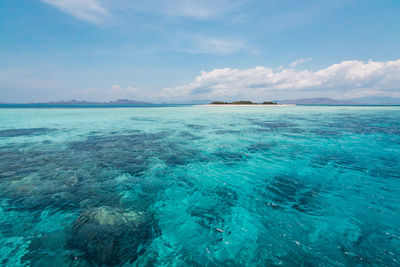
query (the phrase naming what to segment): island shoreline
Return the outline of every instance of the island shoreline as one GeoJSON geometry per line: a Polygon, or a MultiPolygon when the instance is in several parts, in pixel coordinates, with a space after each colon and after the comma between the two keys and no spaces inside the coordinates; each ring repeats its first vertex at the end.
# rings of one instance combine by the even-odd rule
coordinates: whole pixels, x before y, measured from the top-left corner
{"type": "Polygon", "coordinates": [[[202,105],[192,105],[195,106],[202,106],[204,107],[209,106],[207,107],[213,106],[217,107],[232,106],[239,106],[252,107],[256,106],[273,107],[279,106],[277,107],[288,106],[297,106],[294,104],[204,104],[202,105]]]}

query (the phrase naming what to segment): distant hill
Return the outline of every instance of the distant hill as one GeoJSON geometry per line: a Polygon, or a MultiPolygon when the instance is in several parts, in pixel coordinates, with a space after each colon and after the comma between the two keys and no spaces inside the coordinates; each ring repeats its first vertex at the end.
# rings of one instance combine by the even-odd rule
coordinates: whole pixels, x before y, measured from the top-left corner
{"type": "Polygon", "coordinates": [[[46,102],[40,104],[62,105],[150,105],[154,103],[139,101],[124,99],[120,99],[118,100],[106,102],[83,101],[76,100],[62,101],[50,102],[46,102]]]}
{"type": "Polygon", "coordinates": [[[139,101],[124,99],[120,99],[118,100],[109,102],[106,104],[117,105],[145,105],[154,104],[152,103],[147,102],[139,101]]]}
{"type": "Polygon", "coordinates": [[[400,98],[382,97],[364,97],[362,98],[357,98],[345,100],[339,100],[328,98],[306,98],[290,100],[279,100],[273,101],[282,104],[289,104],[312,105],[400,105],[400,98]]]}
{"type": "Polygon", "coordinates": [[[282,104],[289,104],[318,105],[354,105],[361,104],[356,102],[348,100],[337,100],[329,98],[301,98],[303,99],[285,100],[279,100],[273,101],[282,104]]]}

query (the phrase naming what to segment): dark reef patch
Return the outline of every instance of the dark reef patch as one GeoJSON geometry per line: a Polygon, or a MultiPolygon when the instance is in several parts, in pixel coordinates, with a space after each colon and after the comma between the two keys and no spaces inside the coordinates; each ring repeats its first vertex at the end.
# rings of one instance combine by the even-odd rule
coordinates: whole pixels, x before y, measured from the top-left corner
{"type": "Polygon", "coordinates": [[[224,220],[221,215],[220,210],[219,210],[214,207],[209,207],[205,208],[201,207],[195,207],[191,212],[191,216],[196,218],[195,219],[196,223],[197,223],[203,227],[209,229],[211,229],[220,224],[224,222],[224,220]]]}
{"type": "Polygon", "coordinates": [[[315,188],[307,188],[299,194],[297,201],[297,203],[293,204],[293,208],[299,211],[308,213],[313,214],[320,210],[320,206],[321,202],[320,197],[321,195],[319,191],[315,188]]]}
{"type": "Polygon", "coordinates": [[[284,134],[290,134],[287,136],[296,136],[300,134],[306,133],[306,131],[300,127],[299,126],[299,125],[295,123],[291,120],[287,120],[287,118],[286,117],[281,120],[268,120],[252,119],[248,119],[249,122],[250,120],[251,125],[257,126],[257,128],[252,128],[249,130],[256,132],[262,132],[274,134],[278,132],[284,134]]]}
{"type": "Polygon", "coordinates": [[[204,139],[204,137],[198,136],[191,133],[187,131],[182,131],[179,133],[179,137],[183,138],[184,140],[188,140],[190,141],[204,139]]]}
{"type": "Polygon", "coordinates": [[[99,166],[108,169],[116,169],[134,175],[140,174],[147,169],[152,157],[157,157],[157,155],[165,155],[166,152],[164,148],[159,142],[169,135],[164,132],[160,133],[137,133],[126,135],[96,136],[91,136],[86,140],[73,142],[69,144],[70,148],[81,153],[85,153],[99,166]]]}
{"type": "Polygon", "coordinates": [[[370,134],[375,134],[377,133],[393,135],[400,135],[400,122],[397,120],[390,117],[377,119],[367,116],[363,117],[357,116],[352,116],[337,116],[333,117],[330,121],[326,123],[321,124],[329,129],[339,130],[342,133],[370,134]]]}
{"type": "Polygon", "coordinates": [[[231,166],[247,160],[248,157],[249,156],[244,153],[240,152],[226,151],[218,151],[211,154],[211,159],[212,161],[221,162],[226,165],[231,166]]]}
{"type": "Polygon", "coordinates": [[[239,130],[229,130],[231,129],[224,130],[220,129],[222,130],[216,130],[215,133],[219,135],[228,134],[238,134],[242,132],[239,130]]]}
{"type": "Polygon", "coordinates": [[[44,234],[35,236],[31,238],[28,248],[28,253],[23,256],[21,260],[24,265],[31,266],[47,266],[50,262],[54,261],[54,254],[58,254],[56,258],[61,259],[66,255],[62,255],[65,251],[65,231],[53,231],[44,234]]]}
{"type": "Polygon", "coordinates": [[[213,190],[208,191],[207,194],[210,199],[209,206],[205,207],[201,206],[195,206],[191,211],[191,216],[194,217],[196,222],[203,227],[207,229],[215,229],[217,228],[224,229],[225,217],[230,214],[231,210],[236,204],[238,200],[238,197],[236,192],[226,187],[218,187],[213,190]]]}
{"type": "Polygon", "coordinates": [[[81,214],[74,223],[71,233],[67,242],[67,246],[71,249],[81,251],[83,256],[87,262],[101,266],[117,266],[124,263],[132,263],[140,255],[144,253],[146,247],[159,233],[155,218],[150,214],[146,214],[142,212],[122,211],[121,209],[108,206],[101,206],[103,207],[89,209],[81,213],[81,214]]]}
{"type": "Polygon", "coordinates": [[[51,132],[55,131],[55,129],[45,128],[26,128],[22,129],[15,129],[1,130],[0,133],[0,137],[12,137],[25,136],[29,136],[38,135],[47,134],[51,132]]]}
{"type": "Polygon", "coordinates": [[[310,131],[312,133],[318,136],[324,136],[322,137],[333,136],[337,136],[341,135],[340,131],[335,130],[331,129],[321,128],[319,129],[314,129],[310,131]]]}
{"type": "Polygon", "coordinates": [[[143,174],[149,169],[149,165],[158,159],[164,161],[169,167],[188,164],[194,162],[204,162],[210,160],[196,149],[185,149],[184,145],[175,142],[169,139],[170,133],[166,132],[157,133],[136,133],[125,135],[92,136],[82,141],[70,142],[66,149],[56,150],[47,146],[40,149],[17,149],[10,147],[4,147],[0,149],[0,197],[8,199],[13,210],[39,210],[49,207],[61,210],[72,210],[78,208],[87,208],[105,205],[116,205],[120,202],[119,189],[113,178],[123,173],[129,174],[133,177],[142,177],[136,184],[145,183],[143,174]]]}
{"type": "Polygon", "coordinates": [[[166,164],[173,166],[179,165],[183,165],[192,163],[205,162],[209,161],[209,159],[198,150],[196,149],[185,149],[178,148],[170,150],[168,152],[163,155],[160,155],[159,158],[166,162],[166,164]]]}
{"type": "Polygon", "coordinates": [[[354,154],[350,153],[347,153],[343,151],[324,151],[324,153],[320,153],[315,157],[312,160],[310,164],[311,166],[319,168],[324,168],[331,164],[334,168],[341,169],[345,169],[359,171],[364,172],[369,166],[362,164],[365,163],[356,159],[354,154]]]}
{"type": "MultiPolygon", "coordinates": [[[[22,260],[27,263],[32,262],[39,264],[54,258],[58,251],[74,251],[74,256],[66,260],[72,265],[78,262],[85,265],[106,266],[116,266],[133,261],[144,252],[149,242],[158,234],[157,221],[147,210],[153,203],[158,192],[163,189],[154,181],[149,184],[142,175],[118,183],[116,177],[129,172],[139,174],[137,168],[147,168],[153,154],[150,148],[151,144],[166,141],[159,139],[165,134],[151,134],[147,136],[126,137],[114,136],[91,137],[81,142],[71,142],[66,149],[54,150],[46,146],[41,149],[20,149],[6,147],[0,148],[0,197],[7,200],[8,205],[2,208],[4,212],[31,212],[33,221],[28,224],[32,228],[41,220],[40,215],[44,210],[58,215],[64,212],[74,213],[84,210],[74,224],[73,229],[64,235],[47,233],[43,235],[27,236],[27,240],[31,241],[22,260]],[[137,190],[141,189],[143,193],[132,196],[128,202],[121,202],[121,187],[137,190]],[[124,154],[124,152],[132,143],[134,149],[124,154]],[[140,208],[132,211],[131,207],[140,208]],[[78,254],[78,261],[73,259],[78,254]],[[131,205],[137,202],[141,205],[131,205]],[[120,205],[126,208],[121,210],[120,205]],[[111,154],[107,155],[107,149],[111,154]],[[67,246],[63,248],[65,241],[67,246]]],[[[1,222],[3,236],[8,232],[11,237],[20,228],[1,222]]],[[[172,153],[168,148],[178,149],[176,145],[170,144],[166,149],[167,153],[172,153]]],[[[35,230],[25,227],[19,235],[35,230]]]]}
{"type": "Polygon", "coordinates": [[[267,201],[267,205],[268,205],[274,208],[283,207],[290,207],[295,209],[298,211],[313,214],[319,211],[321,203],[320,198],[320,193],[316,186],[303,183],[301,180],[294,176],[283,175],[279,175],[274,178],[271,183],[268,184],[266,190],[269,196],[273,202],[267,201]]]}
{"type": "Polygon", "coordinates": [[[281,176],[276,176],[272,182],[267,186],[267,190],[272,193],[272,197],[276,202],[280,203],[291,202],[295,202],[297,194],[302,188],[303,186],[300,182],[299,180],[294,177],[283,175],[279,175],[281,176]]]}
{"type": "Polygon", "coordinates": [[[198,130],[202,130],[206,129],[206,126],[202,125],[192,124],[185,124],[185,126],[191,129],[198,130]]]}
{"type": "Polygon", "coordinates": [[[271,150],[275,145],[276,144],[270,143],[259,142],[257,143],[252,144],[246,149],[251,153],[263,153],[271,150]]]}
{"type": "Polygon", "coordinates": [[[192,189],[196,187],[195,180],[193,178],[181,176],[175,179],[175,182],[178,186],[187,188],[188,189],[192,189]]]}

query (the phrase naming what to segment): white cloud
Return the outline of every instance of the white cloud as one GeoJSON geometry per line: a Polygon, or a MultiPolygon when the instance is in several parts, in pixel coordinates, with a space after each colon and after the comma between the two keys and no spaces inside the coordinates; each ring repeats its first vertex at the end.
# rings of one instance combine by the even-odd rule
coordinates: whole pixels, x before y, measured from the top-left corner
{"type": "Polygon", "coordinates": [[[100,0],[39,0],[45,3],[53,6],[64,12],[73,16],[82,21],[83,21],[95,24],[104,24],[107,20],[111,18],[111,9],[127,12],[131,15],[135,13],[158,14],[167,16],[193,18],[194,19],[207,19],[214,18],[235,8],[246,2],[245,0],[206,0],[202,1],[188,0],[164,0],[142,1],[134,1],[116,0],[112,1],[100,0]]]}
{"type": "Polygon", "coordinates": [[[294,61],[288,65],[291,67],[295,67],[301,64],[312,60],[312,58],[304,58],[306,59],[301,59],[294,61]]]}
{"type": "Polygon", "coordinates": [[[100,24],[104,23],[106,19],[111,17],[111,14],[102,2],[98,0],[40,0],[43,2],[53,6],[64,12],[69,14],[75,17],[80,20],[87,22],[96,24],[100,24]]]}
{"type": "Polygon", "coordinates": [[[355,60],[351,61],[344,61],[338,64],[334,64],[324,69],[316,71],[279,68],[275,69],[261,66],[244,70],[227,68],[223,69],[216,69],[209,72],[202,71],[200,75],[191,83],[186,85],[164,89],[164,97],[172,99],[252,99],[250,100],[277,99],[283,97],[292,97],[305,96],[309,97],[322,96],[344,98],[352,96],[375,95],[384,95],[393,96],[398,95],[400,88],[400,59],[395,61],[379,62],[372,61],[364,62],[355,60]]]}

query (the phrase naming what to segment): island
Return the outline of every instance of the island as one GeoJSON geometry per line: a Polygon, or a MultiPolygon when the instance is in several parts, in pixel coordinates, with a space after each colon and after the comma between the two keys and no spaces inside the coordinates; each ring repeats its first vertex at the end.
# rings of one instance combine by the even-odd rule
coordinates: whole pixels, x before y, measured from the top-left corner
{"type": "Polygon", "coordinates": [[[214,101],[208,104],[200,105],[193,105],[196,106],[210,106],[208,107],[214,106],[218,107],[223,106],[245,106],[243,107],[250,106],[258,106],[271,107],[290,106],[295,106],[295,104],[283,104],[273,101],[267,101],[261,102],[259,103],[246,100],[241,100],[239,101],[230,102],[220,101],[214,101]]]}
{"type": "Polygon", "coordinates": [[[239,100],[241,101],[227,102],[219,101],[215,101],[209,104],[212,105],[276,105],[279,104],[271,101],[265,101],[261,103],[255,103],[251,101],[243,100],[239,100]]]}

